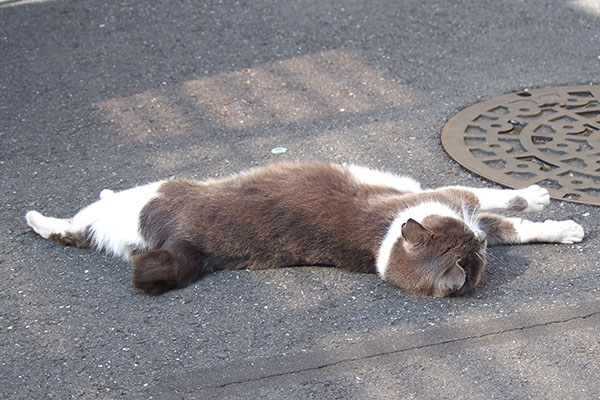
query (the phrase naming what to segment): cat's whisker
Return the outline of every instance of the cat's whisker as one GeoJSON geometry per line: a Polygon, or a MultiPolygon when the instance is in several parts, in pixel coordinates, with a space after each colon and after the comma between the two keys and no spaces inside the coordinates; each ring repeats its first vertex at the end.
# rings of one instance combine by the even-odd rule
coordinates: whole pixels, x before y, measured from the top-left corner
{"type": "Polygon", "coordinates": [[[485,257],[483,256],[478,252],[474,253],[476,254],[476,256],[481,260],[479,261],[486,262],[486,258],[487,256],[485,257]]]}
{"type": "Polygon", "coordinates": [[[503,259],[499,257],[492,252],[491,251],[487,251],[486,253],[486,257],[488,261],[488,264],[492,264],[496,265],[499,264],[504,266],[506,263],[507,262],[503,259]]]}

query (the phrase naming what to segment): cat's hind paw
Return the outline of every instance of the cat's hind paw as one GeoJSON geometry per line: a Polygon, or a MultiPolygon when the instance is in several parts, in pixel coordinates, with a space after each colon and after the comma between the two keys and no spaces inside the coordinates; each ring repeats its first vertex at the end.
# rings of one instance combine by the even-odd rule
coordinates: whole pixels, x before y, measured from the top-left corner
{"type": "Polygon", "coordinates": [[[34,210],[33,210],[26,213],[25,217],[28,226],[33,229],[36,233],[45,238],[48,238],[54,231],[51,226],[50,219],[44,216],[40,213],[34,210]]]}
{"type": "Polygon", "coordinates": [[[42,219],[45,218],[43,215],[38,212],[34,210],[30,210],[32,211],[27,212],[25,216],[26,221],[28,226],[34,230],[37,233],[44,237],[50,236],[49,235],[49,233],[44,232],[43,234],[41,231],[42,219]],[[43,235],[46,234],[46,236],[43,235]]]}
{"type": "Polygon", "coordinates": [[[533,185],[526,188],[517,191],[517,196],[514,200],[515,204],[519,203],[523,203],[524,208],[518,207],[522,210],[514,209],[517,211],[541,211],[544,207],[548,205],[550,201],[550,197],[547,189],[541,187],[537,185],[533,185]]]}
{"type": "Polygon", "coordinates": [[[28,225],[30,227],[38,234],[44,238],[48,239],[52,234],[62,234],[67,231],[70,225],[70,220],[47,217],[36,211],[31,211],[27,212],[25,217],[28,225]]]}

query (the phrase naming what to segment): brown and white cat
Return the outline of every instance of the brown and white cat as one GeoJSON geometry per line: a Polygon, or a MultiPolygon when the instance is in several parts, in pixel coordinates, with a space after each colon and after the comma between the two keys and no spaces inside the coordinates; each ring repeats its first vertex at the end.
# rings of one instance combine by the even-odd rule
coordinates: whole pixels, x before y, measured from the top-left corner
{"type": "Polygon", "coordinates": [[[100,249],[125,258],[133,263],[133,283],[150,296],[189,285],[208,272],[221,269],[258,269],[310,265],[335,266],[356,272],[375,273],[394,286],[415,294],[441,296],[467,293],[479,284],[486,261],[486,246],[513,243],[542,242],[574,243],[583,240],[584,232],[581,226],[571,220],[536,222],[481,212],[486,210],[539,211],[550,202],[547,190],[535,185],[519,190],[478,189],[462,187],[447,187],[435,190],[424,190],[412,179],[353,165],[348,166],[314,163],[286,163],[253,169],[224,179],[203,182],[177,179],[158,182],[119,192],[103,190],[98,201],[81,210],[71,220],[46,217],[35,211],[27,212],[27,224],[41,236],[61,244],[100,249]]]}

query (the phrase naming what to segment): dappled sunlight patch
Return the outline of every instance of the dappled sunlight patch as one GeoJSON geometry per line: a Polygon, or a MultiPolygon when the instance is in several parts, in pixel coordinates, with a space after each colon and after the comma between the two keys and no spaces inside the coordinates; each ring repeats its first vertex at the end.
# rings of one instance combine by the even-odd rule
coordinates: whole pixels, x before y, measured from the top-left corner
{"type": "Polygon", "coordinates": [[[157,135],[180,135],[192,129],[193,125],[172,96],[158,90],[151,90],[122,98],[111,99],[102,103],[101,107],[109,121],[117,126],[121,135],[131,137],[149,137],[157,135]]]}
{"type": "Polygon", "coordinates": [[[102,102],[98,106],[123,136],[141,139],[158,136],[173,136],[188,134],[207,122],[221,129],[239,130],[266,125],[298,123],[346,113],[364,113],[384,108],[404,106],[416,102],[415,95],[386,72],[366,60],[355,51],[339,49],[277,61],[253,67],[192,80],[179,84],[102,102]]]}
{"type": "Polygon", "coordinates": [[[592,16],[596,17],[600,17],[600,2],[597,0],[572,0],[568,2],[569,6],[573,8],[578,11],[582,11],[592,16]]]}
{"type": "Polygon", "coordinates": [[[252,160],[258,165],[286,161],[303,160],[307,158],[307,151],[311,151],[309,159],[322,160],[339,163],[351,162],[361,164],[373,164],[387,170],[394,168],[390,165],[381,164],[381,155],[389,151],[390,145],[397,149],[396,159],[408,160],[419,158],[418,153],[413,151],[416,136],[405,140],[406,135],[402,127],[397,126],[397,121],[361,121],[354,126],[329,127],[309,125],[305,127],[295,127],[293,134],[285,134],[285,139],[275,141],[271,135],[250,135],[237,138],[233,141],[223,137],[201,140],[184,140],[185,145],[175,145],[170,148],[149,154],[145,158],[146,165],[161,176],[182,175],[202,179],[214,176],[213,168],[218,165],[226,169],[228,173],[248,165],[236,166],[228,166],[230,161],[234,162],[240,159],[252,160]],[[391,137],[381,134],[386,132],[395,132],[391,137]],[[351,140],[356,137],[364,137],[366,140],[351,140]],[[210,165],[210,170],[199,170],[200,166],[205,169],[210,165]],[[285,152],[278,152],[280,148],[285,148],[285,152]]]}

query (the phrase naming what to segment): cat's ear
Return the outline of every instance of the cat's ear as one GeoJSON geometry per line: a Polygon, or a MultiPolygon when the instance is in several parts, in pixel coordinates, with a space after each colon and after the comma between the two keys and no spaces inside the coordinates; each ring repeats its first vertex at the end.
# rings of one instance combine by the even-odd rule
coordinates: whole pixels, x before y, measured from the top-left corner
{"type": "Polygon", "coordinates": [[[429,230],[422,225],[418,222],[411,218],[402,225],[402,235],[404,239],[410,243],[415,244],[422,243],[430,234],[429,230]]]}
{"type": "Polygon", "coordinates": [[[466,279],[466,273],[464,269],[460,265],[457,261],[452,267],[445,271],[438,279],[435,285],[435,291],[434,296],[439,297],[443,297],[453,293],[460,289],[465,283],[466,279]]]}

